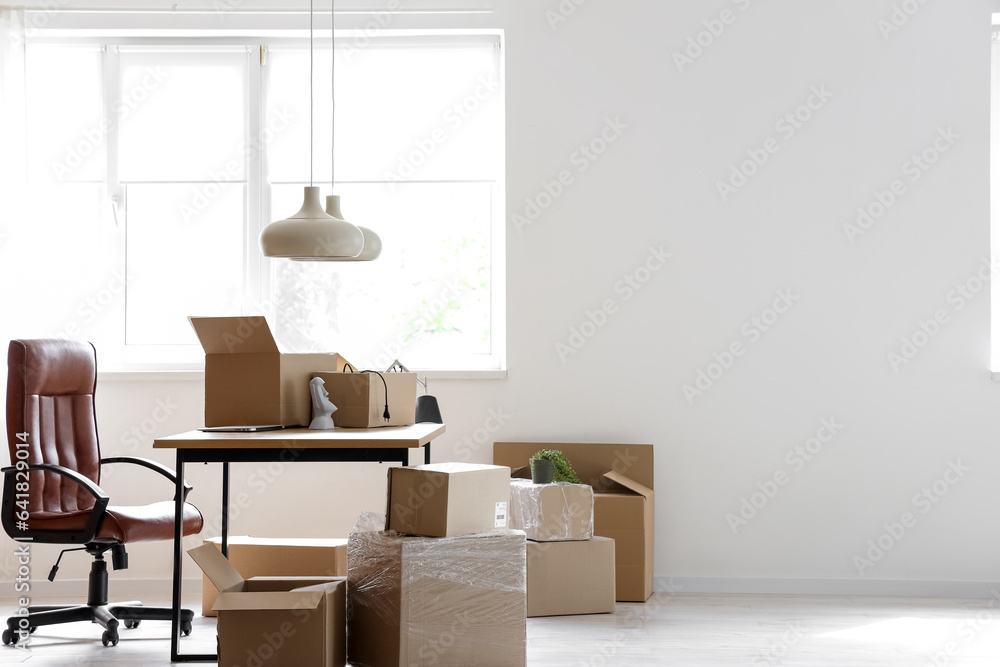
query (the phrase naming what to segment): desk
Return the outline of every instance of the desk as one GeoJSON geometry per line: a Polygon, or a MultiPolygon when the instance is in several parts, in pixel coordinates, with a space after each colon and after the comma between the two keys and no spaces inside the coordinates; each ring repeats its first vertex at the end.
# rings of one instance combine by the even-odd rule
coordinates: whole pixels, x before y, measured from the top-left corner
{"type": "Polygon", "coordinates": [[[176,449],[176,477],[172,596],[171,662],[217,661],[218,656],[213,654],[179,654],[182,569],[182,525],[184,464],[190,462],[222,462],[222,551],[228,557],[229,464],[237,462],[331,462],[346,461],[399,462],[405,466],[411,449],[424,448],[424,463],[430,463],[430,441],[445,431],[445,425],[423,423],[408,426],[361,429],[337,428],[325,431],[298,429],[258,432],[211,432],[193,431],[154,440],[154,449],[176,449]]]}

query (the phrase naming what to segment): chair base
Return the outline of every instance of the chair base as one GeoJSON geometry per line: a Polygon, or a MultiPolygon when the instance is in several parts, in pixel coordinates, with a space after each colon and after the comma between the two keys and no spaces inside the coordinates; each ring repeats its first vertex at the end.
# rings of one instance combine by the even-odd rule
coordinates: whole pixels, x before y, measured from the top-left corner
{"type": "MultiPolygon", "coordinates": [[[[26,615],[13,616],[7,619],[7,627],[2,634],[3,644],[17,643],[41,626],[52,625],[82,621],[88,621],[101,625],[105,630],[101,640],[105,646],[117,644],[119,639],[118,628],[121,620],[126,628],[134,628],[143,620],[157,620],[170,621],[172,617],[172,609],[165,607],[145,607],[138,600],[129,602],[94,605],[60,605],[28,606],[26,615]]],[[[193,621],[193,611],[186,609],[181,609],[181,632],[185,637],[191,633],[193,621]]]]}

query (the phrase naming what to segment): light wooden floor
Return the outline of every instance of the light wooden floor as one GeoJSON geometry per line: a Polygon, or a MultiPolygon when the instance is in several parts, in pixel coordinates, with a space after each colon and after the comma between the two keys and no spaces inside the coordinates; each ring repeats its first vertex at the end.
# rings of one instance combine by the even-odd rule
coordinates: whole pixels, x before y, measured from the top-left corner
{"type": "MultiPolygon", "coordinates": [[[[648,665],[761,667],[772,665],[859,667],[877,666],[908,667],[1000,667],[1000,600],[988,600],[791,596],[658,594],[644,605],[620,603],[615,614],[528,619],[528,664],[532,666],[644,666],[648,665]]],[[[81,623],[55,628],[40,628],[32,638],[29,652],[0,646],[0,663],[126,667],[169,665],[168,625],[145,621],[139,628],[122,632],[118,647],[102,647],[99,626],[81,623]]],[[[196,616],[193,636],[183,644],[185,653],[215,650],[214,620],[196,616]]],[[[5,617],[13,608],[2,605],[0,611],[5,617]]],[[[198,610],[200,603],[193,599],[187,606],[198,610]]]]}

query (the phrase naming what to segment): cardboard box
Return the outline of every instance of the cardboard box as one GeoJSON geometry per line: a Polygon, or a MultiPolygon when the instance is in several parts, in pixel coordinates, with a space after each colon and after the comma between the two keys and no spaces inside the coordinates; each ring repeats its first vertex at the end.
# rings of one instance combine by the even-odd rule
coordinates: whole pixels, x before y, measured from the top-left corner
{"type": "Polygon", "coordinates": [[[613,538],[616,542],[616,593],[618,601],[644,602],[652,594],[653,584],[655,524],[655,498],[653,488],[653,445],[628,444],[530,443],[498,443],[494,444],[494,463],[515,468],[527,466],[531,455],[542,449],[560,449],[570,461],[582,481],[594,488],[594,535],[613,538]]]}
{"type": "Polygon", "coordinates": [[[206,354],[205,385],[205,426],[261,425],[274,424],[308,426],[311,420],[311,401],[309,383],[315,371],[341,371],[347,363],[339,354],[289,354],[280,352],[265,319],[261,317],[188,317],[206,354]]]}
{"type": "MultiPolygon", "coordinates": [[[[246,578],[268,575],[299,576],[347,577],[347,539],[273,538],[263,538],[247,536],[230,536],[228,542],[229,560],[233,567],[246,578]]],[[[212,617],[216,615],[213,606],[218,595],[218,590],[207,575],[203,573],[202,615],[212,617]]],[[[221,536],[206,539],[204,544],[213,544],[221,551],[221,536]]]]}
{"type": "Polygon", "coordinates": [[[527,617],[604,613],[614,613],[616,596],[615,589],[615,541],[608,538],[596,537],[591,540],[541,543],[529,541],[527,546],[527,617]]]}
{"type": "Polygon", "coordinates": [[[508,509],[510,497],[510,469],[504,466],[458,463],[440,463],[418,466],[389,468],[386,519],[386,529],[405,534],[432,537],[452,537],[477,533],[508,527],[508,509]]]}
{"type": "Polygon", "coordinates": [[[348,658],[354,667],[409,667],[413,665],[433,665],[440,667],[523,667],[526,663],[526,598],[525,539],[522,531],[500,530],[475,535],[449,538],[407,537],[380,531],[351,533],[349,547],[348,608],[348,658]]]}
{"type": "Polygon", "coordinates": [[[335,426],[344,427],[366,428],[386,426],[410,425],[415,423],[415,404],[417,391],[416,373],[394,372],[375,373],[371,372],[315,372],[312,377],[322,377],[331,402],[338,408],[332,415],[335,426]],[[390,416],[388,420],[383,417],[387,406],[390,416]]]}
{"type": "Polygon", "coordinates": [[[593,489],[589,485],[560,483],[544,484],[534,484],[529,480],[511,479],[510,528],[524,530],[528,539],[538,541],[588,540],[593,537],[594,525],[593,516],[594,496],[593,489]]]}
{"type": "Polygon", "coordinates": [[[344,667],[346,663],[346,580],[342,578],[283,578],[275,577],[244,579],[214,545],[204,544],[188,552],[221,591],[214,607],[219,617],[218,626],[219,665],[254,664],[262,667],[292,665],[299,667],[344,667]]]}

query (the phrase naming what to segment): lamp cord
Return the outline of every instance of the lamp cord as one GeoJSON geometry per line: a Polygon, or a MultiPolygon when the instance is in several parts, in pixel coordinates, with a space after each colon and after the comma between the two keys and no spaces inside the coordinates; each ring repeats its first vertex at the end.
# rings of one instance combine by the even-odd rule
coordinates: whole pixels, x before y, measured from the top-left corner
{"type": "Polygon", "coordinates": [[[385,403],[385,407],[383,417],[386,420],[390,419],[390,416],[388,406],[388,391],[386,382],[381,372],[373,370],[365,370],[361,373],[374,373],[378,375],[382,381],[384,386],[386,402],[385,403]]]}
{"type": "Polygon", "coordinates": [[[310,92],[310,185],[312,188],[314,179],[313,174],[314,161],[313,152],[313,134],[314,130],[313,125],[313,75],[314,67],[313,24],[313,7],[314,1],[310,0],[310,80],[309,84],[310,92]]]}
{"type": "MultiPolygon", "coordinates": [[[[383,384],[385,392],[385,404],[383,416],[384,420],[390,420],[390,415],[388,405],[388,393],[387,384],[381,372],[369,369],[367,370],[357,371],[360,373],[373,373],[379,376],[383,384]]],[[[346,363],[344,372],[347,372],[346,368],[350,368],[350,372],[355,372],[354,368],[350,363],[346,363]]]]}
{"type": "Polygon", "coordinates": [[[337,64],[337,41],[333,34],[337,27],[337,19],[335,12],[336,0],[330,0],[330,194],[336,194],[337,180],[334,173],[337,168],[337,162],[335,149],[337,128],[337,92],[336,88],[337,78],[336,74],[337,64]]]}

